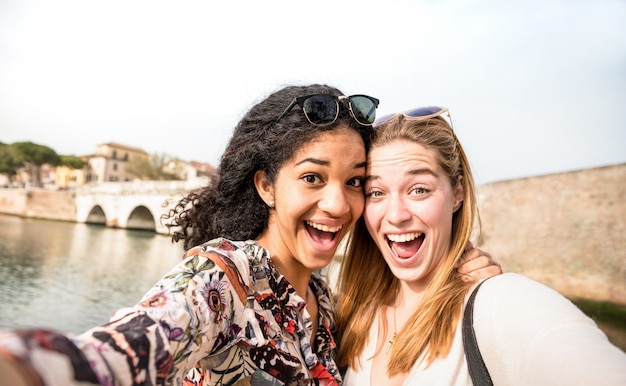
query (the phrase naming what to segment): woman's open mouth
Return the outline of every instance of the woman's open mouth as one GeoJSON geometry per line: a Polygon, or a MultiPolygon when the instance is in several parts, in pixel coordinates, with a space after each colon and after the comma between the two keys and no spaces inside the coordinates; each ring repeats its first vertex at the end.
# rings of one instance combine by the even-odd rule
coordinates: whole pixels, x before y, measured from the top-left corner
{"type": "Polygon", "coordinates": [[[318,243],[325,244],[331,242],[333,242],[339,231],[343,228],[343,224],[336,226],[330,226],[322,224],[317,223],[307,220],[305,222],[305,226],[309,234],[314,241],[318,243]]]}
{"type": "Polygon", "coordinates": [[[389,234],[386,236],[389,247],[398,258],[408,258],[414,256],[419,250],[425,238],[425,234],[420,232],[411,232],[413,233],[397,234],[389,234]]]}

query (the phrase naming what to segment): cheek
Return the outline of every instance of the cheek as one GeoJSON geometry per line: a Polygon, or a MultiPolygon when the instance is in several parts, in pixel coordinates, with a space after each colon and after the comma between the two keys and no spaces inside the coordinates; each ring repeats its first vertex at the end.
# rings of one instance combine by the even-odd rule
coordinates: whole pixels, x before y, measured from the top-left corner
{"type": "Polygon", "coordinates": [[[360,217],[364,214],[365,201],[364,197],[361,193],[357,195],[349,195],[349,199],[348,197],[350,207],[351,217],[348,224],[348,229],[352,229],[352,228],[360,217]]]}
{"type": "Polygon", "coordinates": [[[445,234],[449,234],[452,225],[453,209],[452,205],[447,202],[439,202],[423,208],[423,220],[432,227],[442,230],[445,234]]]}
{"type": "Polygon", "coordinates": [[[359,192],[359,193],[352,195],[350,203],[351,203],[352,213],[353,213],[355,218],[357,219],[364,213],[365,205],[365,199],[363,193],[359,192]]]}
{"type": "Polygon", "coordinates": [[[383,209],[382,205],[370,204],[365,204],[365,209],[363,214],[366,226],[371,235],[375,237],[378,228],[382,219],[383,209]]]}

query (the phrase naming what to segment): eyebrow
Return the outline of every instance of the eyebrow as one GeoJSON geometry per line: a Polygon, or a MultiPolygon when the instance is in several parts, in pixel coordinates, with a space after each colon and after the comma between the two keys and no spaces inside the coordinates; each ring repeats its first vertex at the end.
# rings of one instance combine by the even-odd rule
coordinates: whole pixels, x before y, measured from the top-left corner
{"type": "MultiPolygon", "coordinates": [[[[323,166],[330,166],[331,162],[330,161],[313,158],[306,158],[296,163],[296,165],[300,165],[305,163],[308,162],[323,166]]],[[[355,164],[354,169],[366,168],[367,163],[366,161],[355,164]]]]}
{"type": "Polygon", "coordinates": [[[329,166],[330,165],[330,161],[321,160],[321,159],[310,158],[306,158],[301,161],[295,164],[298,166],[307,162],[313,163],[319,165],[325,166],[329,166]]]}
{"type": "MultiPolygon", "coordinates": [[[[422,168],[418,169],[413,169],[409,170],[406,174],[411,175],[430,175],[434,177],[437,177],[436,173],[431,170],[432,169],[426,168],[422,168]]],[[[379,179],[382,178],[378,175],[366,175],[365,179],[366,181],[379,179]]]]}
{"type": "Polygon", "coordinates": [[[408,174],[413,175],[428,174],[426,175],[436,176],[436,174],[432,169],[428,168],[422,168],[420,169],[413,169],[408,172],[408,174]]]}

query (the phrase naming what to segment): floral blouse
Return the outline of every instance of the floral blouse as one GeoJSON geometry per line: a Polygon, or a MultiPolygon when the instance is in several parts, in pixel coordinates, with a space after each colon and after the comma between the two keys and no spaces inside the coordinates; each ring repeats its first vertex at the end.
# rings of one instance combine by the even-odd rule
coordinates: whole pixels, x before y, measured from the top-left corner
{"type": "Polygon", "coordinates": [[[9,352],[35,371],[45,384],[63,384],[140,385],[149,384],[186,385],[337,385],[342,381],[335,363],[334,321],[329,288],[322,278],[314,274],[309,285],[318,298],[319,326],[311,348],[312,320],[306,309],[306,303],[273,265],[268,251],[253,241],[242,242],[217,239],[187,251],[183,260],[151,289],[135,307],[118,310],[108,324],[75,336],[44,330],[0,330],[0,350],[9,352]]]}

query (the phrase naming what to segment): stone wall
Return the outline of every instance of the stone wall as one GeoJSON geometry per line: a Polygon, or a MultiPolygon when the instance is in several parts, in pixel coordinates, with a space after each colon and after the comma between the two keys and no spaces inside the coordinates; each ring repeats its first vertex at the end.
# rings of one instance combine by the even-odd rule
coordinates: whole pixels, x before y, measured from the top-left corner
{"type": "Polygon", "coordinates": [[[555,289],[570,298],[581,298],[612,302],[626,306],[626,164],[500,182],[483,185],[478,188],[484,241],[481,247],[501,263],[505,271],[522,273],[555,289]]]}
{"type": "Polygon", "coordinates": [[[63,191],[31,190],[19,189],[0,189],[0,213],[16,215],[27,217],[67,221],[76,221],[76,201],[73,192],[63,191]]]}
{"type": "Polygon", "coordinates": [[[21,189],[0,189],[0,213],[10,214],[15,215],[21,215],[24,213],[28,196],[28,191],[21,189]]]}

